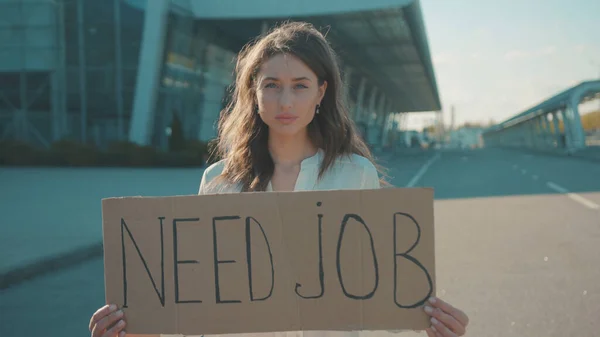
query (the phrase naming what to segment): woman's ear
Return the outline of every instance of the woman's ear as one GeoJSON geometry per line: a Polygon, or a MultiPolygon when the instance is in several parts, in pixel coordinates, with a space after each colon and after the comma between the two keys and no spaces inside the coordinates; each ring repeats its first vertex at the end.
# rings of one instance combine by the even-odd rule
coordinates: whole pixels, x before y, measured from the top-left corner
{"type": "Polygon", "coordinates": [[[321,103],[323,99],[327,88],[327,81],[323,81],[323,84],[319,86],[319,104],[321,104],[320,101],[321,103]]]}

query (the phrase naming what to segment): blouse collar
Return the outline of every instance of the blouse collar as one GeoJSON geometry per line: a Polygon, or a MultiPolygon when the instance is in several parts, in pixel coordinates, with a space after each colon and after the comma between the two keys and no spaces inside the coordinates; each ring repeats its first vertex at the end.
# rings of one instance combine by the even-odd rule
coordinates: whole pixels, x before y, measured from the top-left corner
{"type": "MultiPolygon", "coordinates": [[[[317,168],[319,167],[324,156],[324,151],[320,148],[319,148],[316,153],[312,156],[305,159],[301,162],[301,166],[299,176],[298,178],[299,180],[301,175],[306,174],[306,172],[302,172],[307,169],[314,168],[312,169],[317,168]]],[[[273,191],[271,183],[271,181],[269,181],[266,191],[271,192],[273,191]]]]}

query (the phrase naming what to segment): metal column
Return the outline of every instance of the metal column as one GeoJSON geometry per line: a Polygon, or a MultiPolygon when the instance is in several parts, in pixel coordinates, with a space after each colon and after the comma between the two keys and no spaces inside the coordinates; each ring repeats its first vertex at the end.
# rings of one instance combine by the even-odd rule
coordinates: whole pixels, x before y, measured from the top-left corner
{"type": "Polygon", "coordinates": [[[57,29],[56,40],[56,51],[55,68],[50,75],[51,79],[52,133],[52,141],[58,141],[68,133],[67,125],[66,106],[66,50],[64,22],[64,5],[62,1],[55,2],[55,20],[57,29]]]}
{"type": "Polygon", "coordinates": [[[571,97],[568,104],[569,114],[568,112],[569,120],[569,127],[570,131],[569,133],[571,137],[570,142],[570,146],[569,150],[575,151],[585,147],[586,145],[585,140],[585,132],[582,125],[581,120],[580,114],[578,109],[579,101],[576,97],[571,97]]]}
{"type": "Polygon", "coordinates": [[[380,96],[379,101],[376,112],[377,115],[374,127],[375,135],[374,143],[379,145],[383,145],[383,136],[385,124],[387,113],[386,109],[385,111],[386,97],[383,91],[380,96]]]}
{"type": "Polygon", "coordinates": [[[389,138],[388,135],[393,124],[394,116],[394,115],[391,111],[391,101],[387,100],[384,110],[384,118],[381,130],[381,142],[382,146],[388,145],[387,144],[386,139],[389,138]]]}
{"type": "Polygon", "coordinates": [[[122,77],[123,73],[122,58],[122,39],[121,16],[121,0],[114,0],[114,28],[115,32],[114,36],[115,40],[115,91],[116,99],[117,121],[117,140],[122,141],[124,138],[124,127],[123,104],[123,81],[122,77]]]}
{"type": "Polygon", "coordinates": [[[542,115],[543,119],[544,139],[544,144],[548,147],[552,147],[552,135],[551,126],[548,120],[548,115],[549,114],[545,113],[542,115]]]}
{"type": "Polygon", "coordinates": [[[376,110],[376,103],[377,91],[378,91],[377,87],[373,86],[371,89],[371,93],[369,102],[369,106],[366,110],[365,113],[365,117],[367,125],[371,125],[373,121],[372,115],[376,110]]]}
{"type": "Polygon", "coordinates": [[[556,141],[556,147],[559,148],[564,147],[564,145],[562,141],[562,137],[560,129],[559,120],[558,115],[559,117],[560,111],[554,111],[553,113],[552,111],[553,121],[554,137],[556,141]]]}
{"type": "Polygon", "coordinates": [[[80,98],[80,108],[81,140],[83,143],[87,142],[87,90],[85,44],[85,31],[83,15],[83,0],[78,0],[77,5],[78,33],[79,78],[80,90],[79,94],[80,98]]]}
{"type": "Polygon", "coordinates": [[[567,111],[568,107],[566,108],[561,110],[560,112],[562,117],[563,127],[564,142],[563,144],[565,149],[567,149],[567,150],[571,148],[571,144],[570,139],[571,141],[570,130],[570,125],[567,111]]]}
{"type": "Polygon", "coordinates": [[[353,117],[355,123],[362,122],[361,118],[362,118],[363,113],[364,109],[364,99],[366,88],[366,80],[363,76],[361,78],[358,89],[356,104],[355,108],[354,106],[353,117]]]}
{"type": "Polygon", "coordinates": [[[163,52],[167,23],[169,4],[169,0],[153,0],[147,2],[144,23],[142,42],[139,59],[133,110],[131,118],[130,131],[129,137],[130,141],[143,145],[150,144],[154,124],[155,106],[161,68],[163,61],[163,52]]]}

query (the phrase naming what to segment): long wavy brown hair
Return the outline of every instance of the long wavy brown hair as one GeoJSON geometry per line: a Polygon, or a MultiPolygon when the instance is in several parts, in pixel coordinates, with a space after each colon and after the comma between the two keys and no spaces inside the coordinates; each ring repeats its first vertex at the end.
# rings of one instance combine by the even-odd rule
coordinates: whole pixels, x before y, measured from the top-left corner
{"type": "Polygon", "coordinates": [[[256,76],[263,62],[278,54],[287,54],[294,55],[306,64],[316,75],[321,85],[326,80],[328,85],[320,106],[320,111],[308,125],[308,135],[314,146],[324,151],[324,156],[319,173],[319,180],[339,157],[357,154],[374,162],[370,150],[359,135],[348,113],[337,56],[324,36],[312,24],[301,22],[286,22],[246,45],[239,53],[235,70],[235,83],[230,101],[221,114],[218,126],[218,133],[216,150],[221,158],[225,158],[225,165],[219,180],[231,184],[240,184],[244,192],[265,190],[274,173],[274,163],[268,148],[268,127],[262,120],[257,110],[256,87],[256,76]]]}

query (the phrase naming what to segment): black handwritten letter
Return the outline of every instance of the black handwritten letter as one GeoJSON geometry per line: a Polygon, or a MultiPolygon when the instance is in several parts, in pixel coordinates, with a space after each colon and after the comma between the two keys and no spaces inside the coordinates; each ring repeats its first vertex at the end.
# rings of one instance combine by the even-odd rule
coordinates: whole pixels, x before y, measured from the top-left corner
{"type": "Polygon", "coordinates": [[[303,285],[296,283],[295,291],[297,295],[301,297],[306,299],[310,299],[319,298],[323,296],[324,292],[324,273],[323,260],[322,237],[322,221],[323,215],[318,213],[318,234],[319,256],[319,278],[321,290],[318,295],[308,296],[301,295],[298,290],[303,285]]]}
{"type": "Polygon", "coordinates": [[[174,267],[175,295],[175,303],[202,303],[201,300],[179,300],[179,272],[178,264],[195,264],[200,263],[196,260],[178,260],[178,243],[177,226],[179,222],[186,222],[199,221],[199,218],[190,218],[186,219],[173,219],[173,245],[174,267]]]}
{"type": "Polygon", "coordinates": [[[338,243],[337,248],[337,258],[336,263],[339,281],[343,291],[346,296],[352,299],[356,299],[360,300],[372,298],[374,294],[378,287],[379,278],[378,269],[378,264],[374,244],[373,238],[369,229],[362,218],[358,215],[354,214],[346,214],[342,221],[338,243]],[[366,231],[369,236],[374,265],[375,279],[375,284],[373,290],[369,293],[365,295],[356,295],[348,293],[344,285],[341,270],[340,258],[341,256],[341,246],[343,238],[347,223],[350,218],[351,218],[362,224],[366,231]]]}
{"type": "Polygon", "coordinates": [[[269,243],[265,232],[261,224],[255,219],[251,217],[246,217],[246,242],[247,258],[248,276],[250,293],[250,297],[251,301],[265,300],[271,296],[273,291],[274,283],[274,269],[273,258],[269,243]],[[253,291],[252,266],[251,249],[251,233],[250,226],[252,220],[257,224],[261,231],[265,240],[269,254],[271,267],[271,287],[270,291],[268,295],[262,298],[255,299],[253,291]]]}
{"type": "Polygon", "coordinates": [[[240,216],[224,216],[220,217],[214,217],[212,222],[213,230],[213,238],[214,260],[214,273],[215,279],[216,301],[217,304],[222,303],[241,303],[241,300],[221,300],[220,288],[219,283],[219,264],[231,263],[235,263],[235,260],[218,260],[217,236],[216,227],[217,221],[228,220],[236,220],[240,219],[240,216]]]}
{"type": "Polygon", "coordinates": [[[160,236],[161,262],[161,291],[159,292],[145,259],[140,250],[132,234],[123,218],[121,218],[121,240],[123,273],[124,301],[123,307],[128,308],[127,301],[127,262],[125,248],[125,231],[126,231],[136,250],[141,260],[153,286],[155,290],[160,302],[163,307],[165,306],[164,271],[164,242],[163,223],[164,217],[159,217],[160,225],[160,236]]]}
{"type": "Polygon", "coordinates": [[[394,301],[397,306],[401,308],[416,308],[424,304],[429,297],[431,296],[433,288],[433,283],[430,274],[423,265],[419,261],[409,254],[417,245],[419,242],[421,234],[421,230],[419,225],[415,219],[411,215],[400,212],[396,212],[393,217],[393,236],[394,258],[394,301]],[[426,275],[429,285],[429,293],[423,297],[423,299],[413,304],[403,305],[398,302],[397,295],[398,280],[397,279],[397,257],[402,257],[410,261],[419,267],[426,275]],[[412,246],[404,253],[397,253],[397,241],[396,237],[397,233],[397,216],[403,216],[409,218],[415,225],[417,229],[417,238],[412,246]]]}

